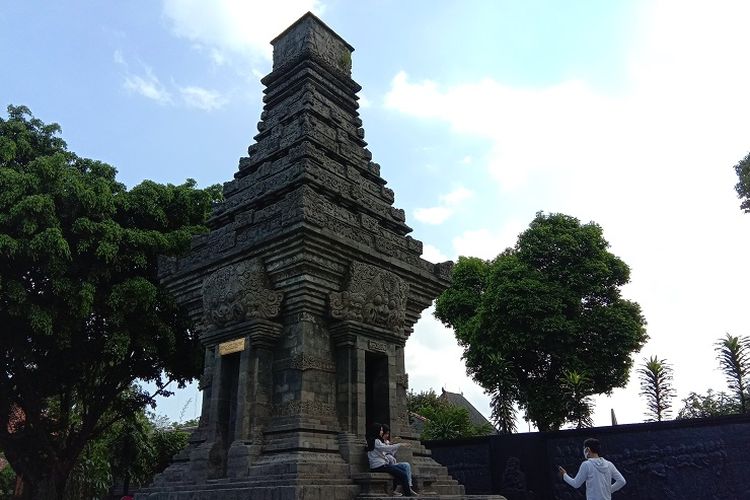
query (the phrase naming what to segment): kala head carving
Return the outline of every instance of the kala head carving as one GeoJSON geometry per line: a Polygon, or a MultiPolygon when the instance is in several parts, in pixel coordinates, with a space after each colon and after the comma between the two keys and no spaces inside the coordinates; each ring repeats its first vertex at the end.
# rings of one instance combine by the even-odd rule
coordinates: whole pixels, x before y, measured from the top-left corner
{"type": "Polygon", "coordinates": [[[402,279],[393,273],[368,264],[355,262],[351,263],[349,285],[347,291],[330,293],[331,314],[334,318],[354,320],[396,331],[402,328],[405,320],[406,303],[408,292],[408,285],[404,283],[402,279]]]}
{"type": "Polygon", "coordinates": [[[283,297],[283,293],[272,290],[268,287],[264,269],[258,259],[251,261],[241,262],[224,267],[214,272],[204,281],[203,288],[204,322],[207,329],[219,328],[229,323],[247,320],[255,318],[269,319],[278,315],[283,297]]]}

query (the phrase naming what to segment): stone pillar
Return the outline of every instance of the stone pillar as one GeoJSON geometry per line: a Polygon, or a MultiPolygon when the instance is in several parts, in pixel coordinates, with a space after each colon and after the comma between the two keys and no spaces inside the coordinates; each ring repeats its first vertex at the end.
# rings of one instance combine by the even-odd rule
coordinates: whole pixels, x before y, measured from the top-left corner
{"type": "Polygon", "coordinates": [[[242,352],[240,367],[240,377],[238,387],[235,432],[235,439],[231,444],[228,454],[227,475],[234,478],[246,477],[250,465],[261,454],[263,443],[263,431],[266,423],[271,414],[273,374],[273,349],[282,331],[282,325],[271,321],[260,319],[254,319],[247,326],[249,341],[242,352]]]}
{"type": "Polygon", "coordinates": [[[216,346],[207,346],[205,350],[204,371],[198,386],[203,390],[202,413],[200,419],[198,434],[195,447],[189,452],[189,475],[194,482],[202,482],[211,477],[215,477],[218,473],[215,466],[210,463],[211,452],[217,440],[218,434],[218,396],[220,388],[220,380],[221,360],[216,346]]]}
{"type": "Polygon", "coordinates": [[[409,386],[409,382],[408,375],[405,371],[404,346],[396,346],[395,365],[396,370],[395,377],[395,410],[392,414],[392,435],[405,436],[410,436],[414,434],[409,424],[409,419],[407,399],[407,393],[409,386]]]}
{"type": "Polygon", "coordinates": [[[337,412],[342,431],[358,435],[357,407],[360,396],[357,391],[358,360],[356,333],[350,331],[346,325],[341,324],[331,328],[331,335],[335,348],[336,377],[337,391],[337,412]]]}

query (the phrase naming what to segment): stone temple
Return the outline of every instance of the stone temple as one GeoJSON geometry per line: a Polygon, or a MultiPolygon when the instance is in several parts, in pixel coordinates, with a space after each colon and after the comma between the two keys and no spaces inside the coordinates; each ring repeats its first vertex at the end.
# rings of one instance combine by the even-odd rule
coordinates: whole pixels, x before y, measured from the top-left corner
{"type": "Polygon", "coordinates": [[[386,480],[369,473],[364,450],[365,427],[372,422],[389,423],[394,434],[412,445],[399,451],[399,459],[411,462],[421,496],[464,498],[464,490],[430,455],[409,427],[406,400],[408,378],[404,366],[404,346],[421,312],[447,287],[452,262],[433,264],[421,259],[422,243],[410,237],[403,210],[393,207],[394,197],[365,143],[356,94],[362,88],[351,79],[351,46],[310,12],[273,40],[273,71],[264,78],[264,107],[254,140],[232,180],[224,185],[225,201],[217,206],[209,222],[210,232],[195,238],[187,257],[160,262],[161,279],[189,311],[205,347],[205,369],[199,385],[203,392],[202,416],[188,448],[149,487],[138,492],[138,500],[224,499],[315,500],[386,496],[386,480]]]}

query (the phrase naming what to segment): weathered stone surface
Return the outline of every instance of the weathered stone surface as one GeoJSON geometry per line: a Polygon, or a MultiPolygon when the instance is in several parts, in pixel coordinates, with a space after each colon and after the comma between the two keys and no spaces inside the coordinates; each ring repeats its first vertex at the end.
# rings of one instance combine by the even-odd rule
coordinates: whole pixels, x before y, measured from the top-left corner
{"type": "Polygon", "coordinates": [[[160,260],[160,278],[188,310],[205,346],[205,363],[200,385],[204,395],[201,420],[187,450],[137,498],[170,499],[197,498],[350,499],[361,493],[351,474],[366,472],[364,436],[368,422],[389,423],[395,434],[413,444],[400,458],[411,461],[416,476],[432,495],[460,498],[464,491],[430,455],[409,428],[405,400],[408,381],[404,368],[404,346],[420,314],[448,284],[451,263],[436,265],[421,259],[422,243],[410,237],[404,211],[392,205],[395,198],[366,147],[356,96],[361,87],[351,79],[351,47],[311,13],[307,14],[274,40],[274,70],[261,81],[267,86],[257,134],[233,179],[224,185],[225,201],[216,207],[209,221],[209,233],[195,237],[185,258],[160,260]]]}
{"type": "Polygon", "coordinates": [[[349,287],[343,292],[335,292],[330,294],[331,308],[332,317],[338,319],[360,321],[364,323],[398,331],[404,325],[407,298],[408,294],[408,285],[395,274],[377,267],[359,262],[352,262],[350,269],[349,287]]]}
{"type": "Polygon", "coordinates": [[[229,323],[256,318],[270,319],[279,314],[283,293],[267,288],[265,274],[262,264],[257,259],[252,261],[244,261],[224,267],[214,272],[204,281],[202,294],[203,298],[203,308],[205,316],[204,327],[207,330],[219,328],[229,323]]]}

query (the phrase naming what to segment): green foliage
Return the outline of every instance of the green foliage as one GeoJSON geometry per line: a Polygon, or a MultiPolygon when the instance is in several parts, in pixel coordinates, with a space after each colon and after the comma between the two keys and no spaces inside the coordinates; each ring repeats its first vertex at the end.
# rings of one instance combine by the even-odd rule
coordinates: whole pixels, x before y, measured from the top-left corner
{"type": "Polygon", "coordinates": [[[661,421],[669,417],[671,413],[671,400],[676,395],[672,385],[673,375],[673,371],[671,365],[664,359],[659,359],[656,355],[646,359],[644,357],[642,365],[636,370],[640,379],[640,385],[641,389],[640,394],[646,398],[648,414],[648,421],[661,421]]]}
{"type": "Polygon", "coordinates": [[[734,166],[735,171],[738,177],[738,182],[735,186],[738,196],[741,200],[741,209],[750,214],[750,152],[739,163],[734,166]]]}
{"type": "Polygon", "coordinates": [[[589,394],[591,394],[591,380],[585,373],[581,373],[574,371],[568,371],[564,373],[562,380],[563,399],[568,405],[567,411],[568,415],[568,420],[575,425],[577,429],[592,427],[593,423],[592,415],[593,413],[593,403],[589,394]]]}
{"type": "Polygon", "coordinates": [[[746,413],[750,411],[750,397],[748,392],[750,381],[750,337],[745,337],[733,336],[726,332],[725,337],[717,341],[715,345],[715,349],[717,353],[720,366],[726,377],[729,388],[734,394],[741,413],[746,413]]]}
{"type": "Polygon", "coordinates": [[[698,394],[692,391],[687,398],[683,399],[683,408],[679,410],[676,419],[702,418],[736,414],[740,412],[739,404],[733,397],[723,392],[717,393],[709,389],[705,395],[698,394]]]}
{"type": "Polygon", "coordinates": [[[462,256],[454,268],[452,285],[437,299],[435,316],[453,329],[464,352],[467,370],[480,385],[492,394],[494,411],[506,417],[512,401],[517,403],[540,430],[559,429],[566,421],[577,423],[582,415],[574,415],[572,405],[563,398],[566,372],[587,373],[591,379],[585,393],[578,394],[579,399],[595,394],[606,393],[627,383],[632,361],[630,355],[641,348],[647,339],[644,319],[638,304],[621,298],[619,288],[629,281],[629,268],[622,260],[610,253],[600,227],[594,223],[582,224],[575,218],[561,214],[539,213],[514,247],[506,250],[492,261],[462,256]]]}
{"type": "Polygon", "coordinates": [[[10,499],[12,496],[15,489],[16,479],[16,474],[12,467],[8,465],[0,471],[0,499],[10,499]]]}
{"type": "Polygon", "coordinates": [[[448,404],[441,407],[432,407],[426,406],[422,408],[422,414],[427,420],[423,431],[420,438],[424,440],[453,439],[464,437],[471,437],[475,435],[474,431],[474,427],[471,423],[467,409],[448,404]]]}
{"type": "Polygon", "coordinates": [[[191,235],[206,231],[205,224],[213,203],[221,197],[219,186],[197,190],[192,179],[180,185],[161,185],[148,180],[130,190],[116,180],[116,169],[102,162],[78,157],[67,149],[56,124],[48,125],[33,117],[27,107],[8,107],[8,120],[0,118],[0,321],[4,331],[0,341],[0,443],[12,464],[27,480],[34,496],[61,497],[66,478],[81,452],[114,421],[153,402],[153,395],[127,390],[135,379],[154,382],[163,395],[169,379],[181,385],[200,374],[201,353],[196,335],[189,328],[187,317],[157,282],[157,260],[160,255],[176,256],[188,249],[191,235]],[[9,430],[12,415],[20,412],[22,418],[9,430]],[[44,484],[45,492],[36,491],[44,484]]]}
{"type": "Polygon", "coordinates": [[[69,500],[75,500],[85,498],[99,498],[105,495],[112,484],[113,478],[110,463],[110,451],[105,440],[97,439],[87,443],[83,451],[79,457],[69,477],[66,485],[64,499],[69,500]]]}
{"type": "Polygon", "coordinates": [[[89,442],[76,463],[66,486],[65,498],[69,500],[84,498],[97,498],[105,496],[115,480],[128,480],[131,489],[150,484],[155,474],[165,469],[172,457],[187,445],[189,434],[162,418],[149,417],[146,412],[141,411],[123,420],[117,421],[98,438],[89,442]]]}
{"type": "Polygon", "coordinates": [[[409,412],[421,415],[421,412],[424,407],[437,408],[445,406],[448,402],[440,398],[439,397],[432,388],[430,390],[417,393],[410,390],[407,393],[407,407],[409,412]]]}
{"type": "Polygon", "coordinates": [[[467,409],[452,404],[446,400],[436,395],[433,389],[417,393],[410,390],[407,394],[407,405],[410,412],[418,414],[426,419],[425,426],[420,438],[424,440],[454,439],[487,435],[494,433],[495,429],[490,424],[478,425],[472,423],[467,409]]]}
{"type": "Polygon", "coordinates": [[[143,472],[133,477],[137,484],[144,485],[149,484],[155,474],[162,471],[171,463],[172,457],[187,446],[190,433],[185,430],[183,425],[170,424],[166,425],[162,424],[154,425],[149,438],[153,449],[153,454],[142,462],[143,472]]]}

